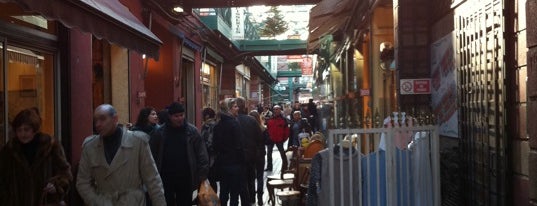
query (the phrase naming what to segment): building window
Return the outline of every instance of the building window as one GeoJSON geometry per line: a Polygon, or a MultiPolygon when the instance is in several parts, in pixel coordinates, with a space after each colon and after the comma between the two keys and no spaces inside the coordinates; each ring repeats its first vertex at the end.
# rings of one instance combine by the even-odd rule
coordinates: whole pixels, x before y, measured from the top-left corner
{"type": "Polygon", "coordinates": [[[46,51],[36,48],[49,48],[50,44],[43,36],[57,35],[57,22],[48,20],[34,12],[30,12],[26,11],[17,4],[13,3],[0,3],[0,115],[0,149],[15,133],[11,127],[11,124],[14,118],[21,110],[29,108],[36,108],[39,112],[42,119],[41,131],[53,135],[58,136],[56,127],[55,84],[54,73],[57,65],[55,61],[56,57],[53,52],[46,51]],[[24,35],[31,35],[29,38],[24,35]]]}
{"type": "Polygon", "coordinates": [[[218,79],[217,71],[215,67],[211,65],[204,63],[203,62],[201,72],[200,81],[202,85],[202,91],[203,93],[202,98],[202,102],[203,108],[211,108],[215,110],[216,112],[218,103],[217,97],[218,79]]]}
{"type": "Polygon", "coordinates": [[[0,54],[6,52],[5,59],[3,59],[4,55],[0,55],[0,66],[7,62],[7,68],[2,68],[1,72],[1,77],[7,75],[5,79],[9,80],[6,88],[3,87],[3,81],[0,88],[1,94],[7,93],[7,96],[1,96],[0,107],[0,115],[1,113],[0,123],[2,131],[1,136],[2,143],[5,143],[10,136],[14,136],[14,132],[11,124],[16,115],[23,109],[32,108],[36,108],[39,112],[42,119],[41,131],[48,134],[55,135],[55,124],[54,75],[54,55],[41,53],[30,49],[0,44],[0,54]],[[7,115],[8,124],[5,124],[5,115],[7,115]],[[7,103],[7,111],[4,110],[7,103]]]}

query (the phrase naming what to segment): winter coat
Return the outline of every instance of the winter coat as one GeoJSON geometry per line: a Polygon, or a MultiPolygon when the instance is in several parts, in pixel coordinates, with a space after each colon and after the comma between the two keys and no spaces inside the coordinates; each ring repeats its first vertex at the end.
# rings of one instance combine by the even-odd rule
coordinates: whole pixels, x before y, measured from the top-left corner
{"type": "Polygon", "coordinates": [[[206,146],[208,155],[209,157],[209,166],[212,167],[214,163],[214,160],[216,156],[216,151],[215,153],[213,144],[214,145],[213,141],[214,133],[214,128],[216,124],[216,120],[214,119],[208,119],[202,126],[200,134],[203,139],[206,146]]]}
{"type": "MultiPolygon", "coordinates": [[[[203,140],[198,132],[196,127],[188,123],[185,123],[187,147],[188,163],[189,161],[191,180],[191,187],[192,191],[197,190],[202,182],[202,181],[206,180],[209,172],[209,158],[207,152],[206,146],[203,140]]],[[[163,155],[164,151],[164,147],[167,138],[175,138],[171,137],[167,134],[170,127],[166,124],[155,131],[151,136],[150,140],[151,150],[159,171],[161,171],[162,167],[163,155]]]]}
{"type": "Polygon", "coordinates": [[[228,114],[220,113],[220,119],[214,129],[214,146],[217,156],[215,162],[215,166],[219,167],[223,165],[240,165],[245,163],[243,152],[243,146],[241,140],[242,139],[241,134],[242,136],[241,128],[238,121],[232,116],[228,114]]]}
{"type": "Polygon", "coordinates": [[[138,126],[135,125],[131,130],[134,131],[141,131],[149,135],[151,135],[153,131],[155,131],[160,126],[156,125],[152,125],[138,126]]]}
{"type": "Polygon", "coordinates": [[[46,198],[49,203],[56,203],[63,200],[68,190],[72,176],[69,163],[66,160],[64,152],[61,146],[56,139],[46,134],[39,133],[33,138],[38,138],[38,148],[32,164],[30,165],[22,151],[21,146],[21,142],[16,138],[11,139],[5,146],[0,153],[0,205],[11,206],[34,206],[40,204],[41,197],[43,193],[43,190],[48,183],[52,183],[55,187],[57,192],[56,194],[48,194],[46,198]]]}
{"type": "Polygon", "coordinates": [[[145,206],[146,202],[143,187],[146,187],[153,205],[158,206],[166,205],[163,188],[162,181],[156,167],[149,147],[147,134],[137,131],[129,131],[124,128],[122,132],[121,144],[110,165],[106,162],[103,141],[100,135],[94,135],[85,139],[77,177],[77,182],[76,186],[80,195],[86,204],[92,206],[145,206]]]}
{"type": "Polygon", "coordinates": [[[287,121],[288,120],[281,116],[276,117],[276,116],[267,121],[267,127],[271,140],[275,143],[282,143],[286,141],[289,137],[289,133],[290,131],[289,126],[287,121]]]}
{"type": "Polygon", "coordinates": [[[309,134],[311,133],[311,127],[308,122],[306,118],[303,118],[296,122],[294,122],[292,123],[290,129],[290,135],[294,138],[298,139],[299,137],[299,133],[305,132],[309,134]],[[294,126],[294,124],[298,124],[298,128],[297,130],[294,126]]]}
{"type": "Polygon", "coordinates": [[[243,114],[239,114],[237,118],[239,122],[241,129],[243,140],[241,141],[243,144],[243,150],[245,158],[246,163],[253,163],[257,160],[263,158],[265,154],[265,150],[264,141],[261,129],[257,121],[251,116],[243,114]]]}

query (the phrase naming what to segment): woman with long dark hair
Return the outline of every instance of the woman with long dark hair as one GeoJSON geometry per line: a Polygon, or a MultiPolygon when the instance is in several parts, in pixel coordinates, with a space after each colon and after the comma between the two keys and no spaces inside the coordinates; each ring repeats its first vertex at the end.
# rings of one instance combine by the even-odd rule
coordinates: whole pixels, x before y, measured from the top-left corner
{"type": "MultiPolygon", "coordinates": [[[[258,154],[256,158],[255,165],[255,178],[257,182],[256,195],[257,193],[257,201],[258,205],[263,205],[263,194],[264,174],[265,156],[266,152],[265,151],[265,146],[263,143],[262,145],[258,145],[258,148],[256,148],[256,154],[258,154]]],[[[262,137],[266,142],[266,139],[270,139],[270,137],[268,137],[268,130],[267,132],[266,127],[264,124],[264,120],[261,116],[259,112],[255,110],[253,110],[248,114],[251,116],[255,119],[257,123],[261,130],[263,137],[262,137]]]]}
{"type": "Polygon", "coordinates": [[[157,128],[159,120],[157,113],[155,109],[151,107],[146,107],[140,110],[140,111],[136,122],[132,129],[134,131],[142,131],[149,135],[157,128]]]}

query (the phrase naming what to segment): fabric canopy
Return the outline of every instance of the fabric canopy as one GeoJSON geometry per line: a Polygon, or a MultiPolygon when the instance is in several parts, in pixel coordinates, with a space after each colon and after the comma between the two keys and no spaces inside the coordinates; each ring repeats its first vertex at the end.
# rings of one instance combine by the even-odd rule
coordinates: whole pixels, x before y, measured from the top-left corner
{"type": "Polygon", "coordinates": [[[159,53],[159,47],[163,42],[146,27],[122,4],[117,0],[43,0],[39,1],[31,0],[0,0],[0,2],[14,2],[19,4],[26,10],[38,13],[50,20],[56,20],[70,28],[77,28],[82,31],[91,33],[98,38],[104,38],[110,42],[146,55],[153,58],[158,59],[159,53]]]}
{"type": "Polygon", "coordinates": [[[320,44],[320,40],[323,36],[327,35],[332,34],[344,27],[349,20],[352,16],[352,11],[355,1],[359,0],[323,0],[311,9],[310,13],[309,26],[308,51],[314,50],[318,48],[320,44]]]}

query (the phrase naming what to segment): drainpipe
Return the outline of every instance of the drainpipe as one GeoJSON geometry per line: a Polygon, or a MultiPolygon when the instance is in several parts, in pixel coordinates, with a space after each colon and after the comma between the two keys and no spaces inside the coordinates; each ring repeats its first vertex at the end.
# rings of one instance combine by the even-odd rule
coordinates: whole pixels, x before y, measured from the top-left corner
{"type": "MultiPolygon", "coordinates": [[[[146,77],[148,73],[148,63],[149,59],[150,58],[146,57],[143,59],[144,63],[144,70],[143,79],[145,80],[146,77]]],[[[150,10],[149,12],[148,28],[151,32],[152,24],[152,13],[150,10]]],[[[140,101],[139,97],[138,100],[139,101],[140,101]]],[[[145,88],[145,85],[144,86],[145,88]]]]}
{"type": "Polygon", "coordinates": [[[375,97],[377,96],[375,92],[374,93],[375,86],[373,81],[374,71],[376,68],[375,66],[374,68],[373,53],[374,53],[373,48],[373,38],[372,23],[370,19],[369,28],[369,52],[368,56],[369,60],[369,69],[370,73],[369,77],[370,87],[370,99],[368,107],[369,107],[369,114],[372,120],[373,118],[373,108],[376,102],[375,97]]]}

